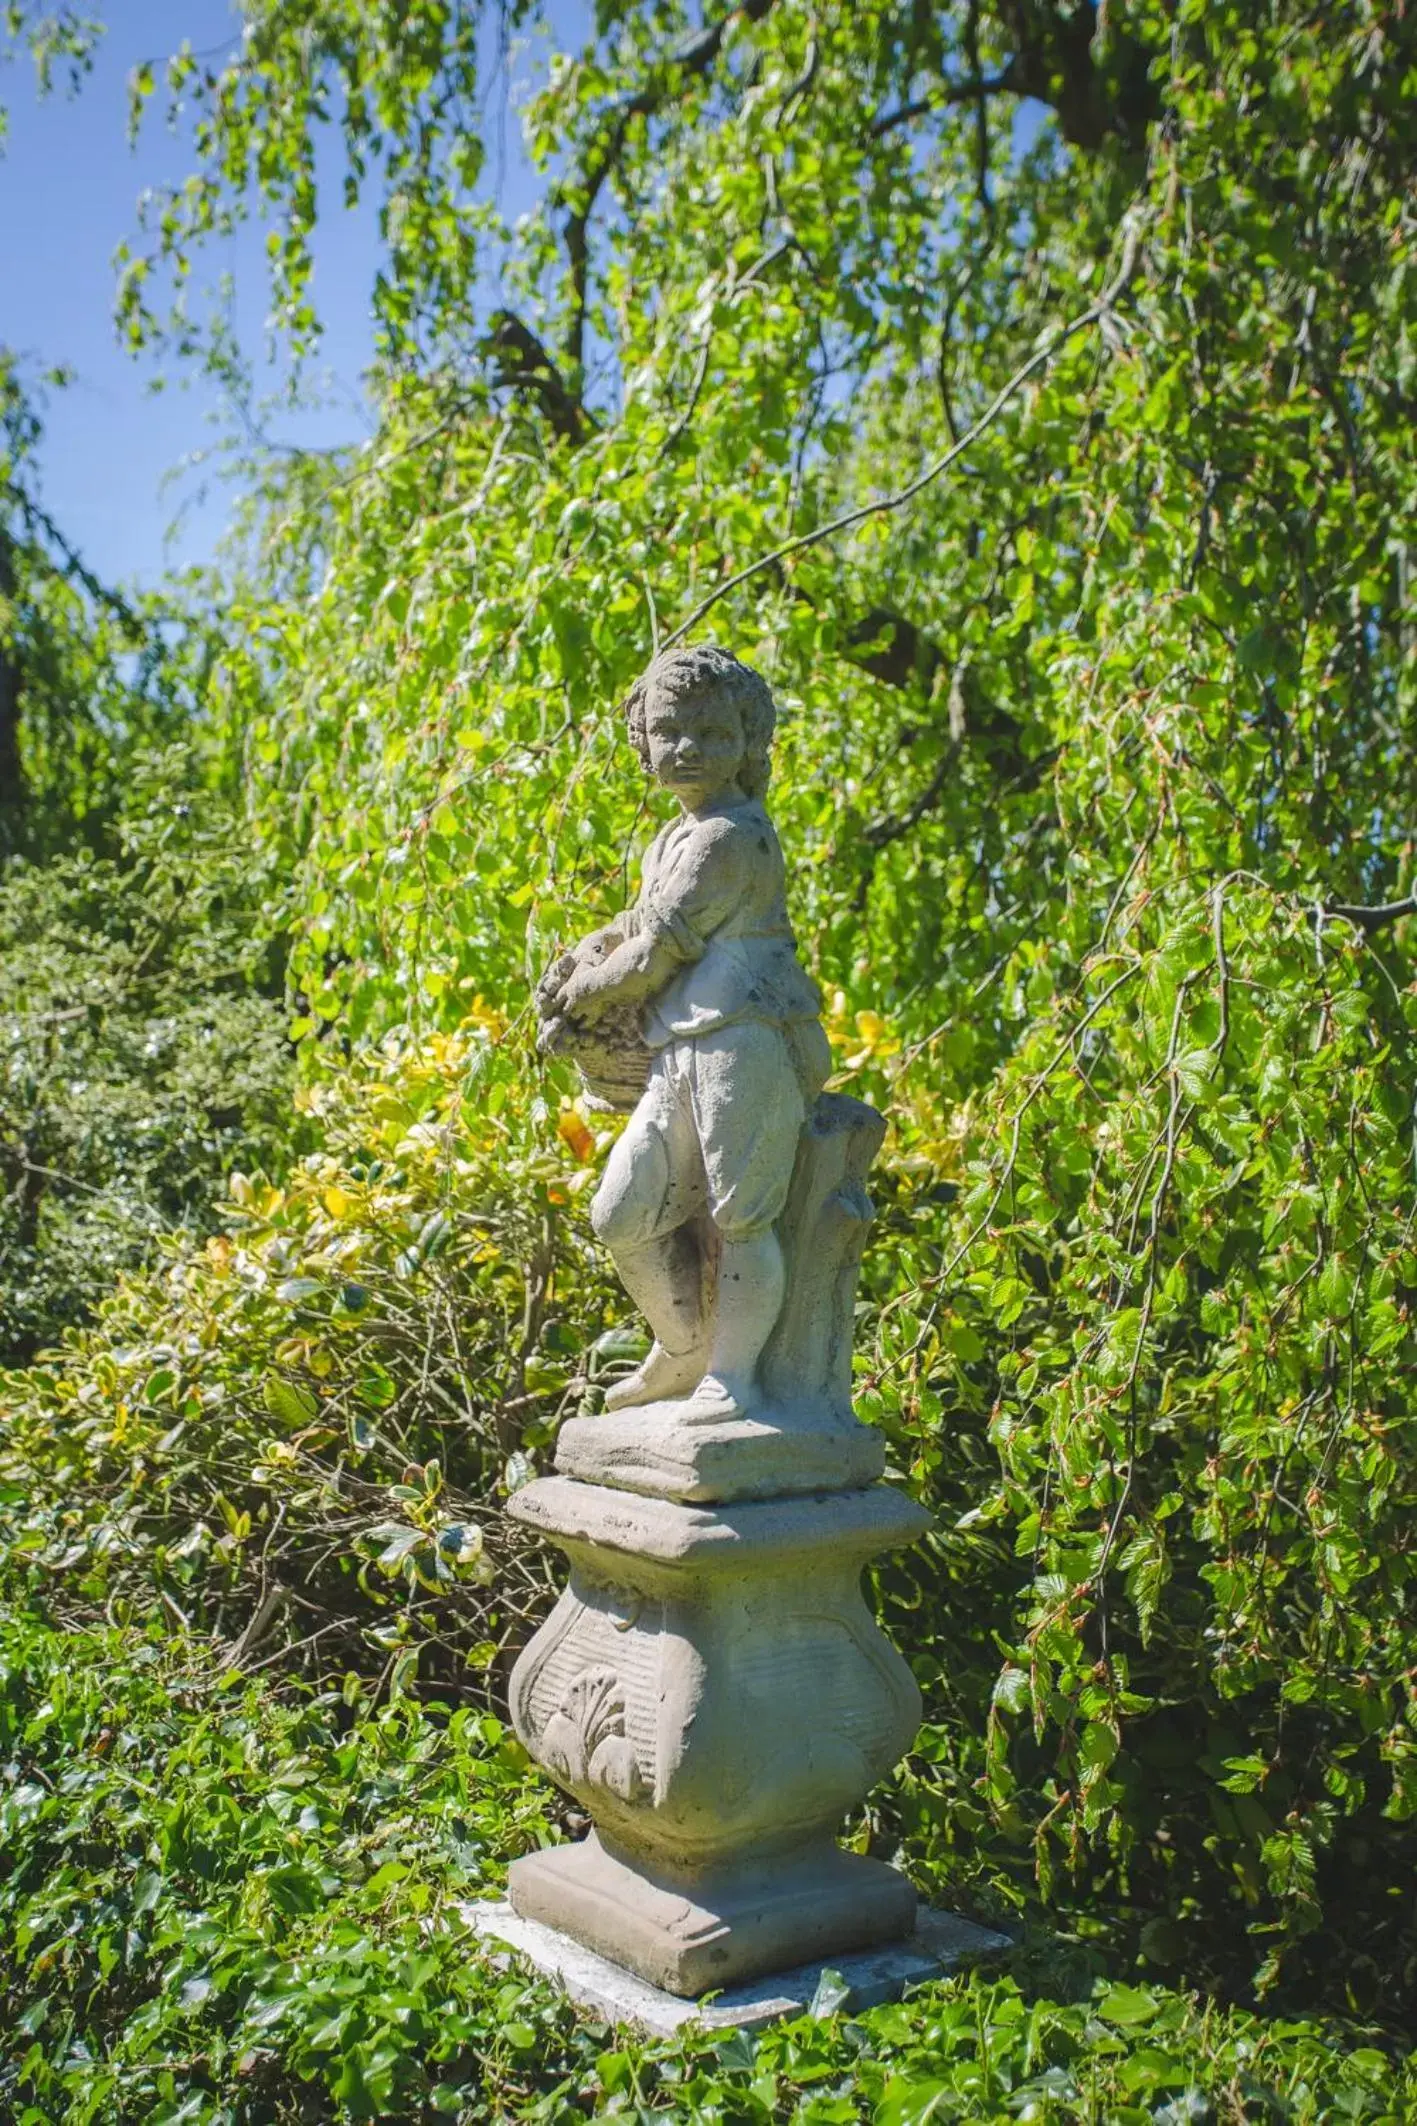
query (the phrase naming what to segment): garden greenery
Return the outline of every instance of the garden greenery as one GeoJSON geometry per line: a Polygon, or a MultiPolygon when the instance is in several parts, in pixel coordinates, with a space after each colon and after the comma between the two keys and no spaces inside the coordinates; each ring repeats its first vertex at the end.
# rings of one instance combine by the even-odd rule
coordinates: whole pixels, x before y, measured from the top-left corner
{"type": "MultiPolygon", "coordinates": [[[[166,203],[122,284],[130,330],[200,344],[200,320],[161,295],[229,214],[271,212],[277,314],[308,347],[318,124],[332,116],[386,224],[378,434],[360,450],[272,476],[210,656],[182,671],[210,745],[238,749],[269,934],[281,934],[301,1069],[298,1128],[242,1165],[222,1228],[121,1284],[59,1352],[7,1378],[0,1520],[10,1584],[55,1631],[110,1627],[165,1661],[151,1624],[218,1643],[221,1676],[306,1677],[315,1709],[243,1715],[396,1731],[410,1751],[488,1749],[508,1652],[547,1589],[543,1569],[498,1531],[497,1502],[545,1458],[557,1421],[633,1354],[633,1326],[588,1237],[583,1206],[604,1131],[530,1049],[529,986],[575,923],[622,906],[654,809],[615,710],[656,646],[694,613],[769,677],[782,710],[772,786],[803,948],[823,986],[841,1082],[890,1111],[860,1323],[858,1397],[937,1532],[880,1576],[883,1611],[926,1693],[920,1743],[851,1834],[906,1863],[933,1897],[1089,1943],[1169,2036],[1107,2051],[1107,2008],[1044,2008],[986,1977],[883,2021],[760,2040],[733,2067],[616,2065],[529,2063],[467,2103],[814,2117],[1087,2116],[1136,2117],[1402,2115],[1381,2065],[1311,2068],[1299,2033],[1283,2091],[1226,2049],[1259,2041],[1150,1987],[1155,1978],[1406,2029],[1417,1976],[1413,1297],[1417,1289],[1411,760],[1417,675],[1408,530],[1414,494],[1413,22],[1379,1],[1325,14],[1290,4],[909,7],[764,0],[690,19],[674,4],[599,6],[585,51],[557,56],[524,113],[546,203],[513,230],[476,191],[476,78],[495,29],[534,31],[535,11],[311,5],[246,8],[252,33],[226,57],[179,59],[168,89],[196,109],[196,184],[166,203]],[[938,478],[896,503],[1042,351],[1027,380],[938,478]],[[1122,2066],[1153,2051],[1179,2062],[1173,2082],[1122,2066]],[[478,297],[477,263],[500,272],[497,311],[478,297]]],[[[239,2106],[242,1994],[164,2102],[239,2106]]],[[[499,1856],[558,1804],[518,1787],[499,1856]]],[[[276,2055],[296,2076],[326,2074],[308,2035],[276,2055]]]]}
{"type": "Polygon", "coordinates": [[[281,956],[265,925],[260,884],[252,881],[250,853],[229,816],[200,785],[184,792],[180,768],[170,753],[133,789],[112,856],[83,843],[45,861],[17,857],[0,877],[0,950],[6,970],[0,1029],[0,1359],[17,1365],[92,1310],[126,1270],[178,1229],[209,1231],[219,1216],[223,1177],[240,1162],[279,1167],[291,1139],[292,1067],[281,995],[281,956]]]}
{"type": "Polygon", "coordinates": [[[1056,1999],[1040,1991],[1036,1959],[1008,1977],[985,1971],[920,1991],[909,2002],[848,2019],[828,1976],[808,2014],[759,2033],[690,2033],[677,2042],[641,2043],[573,2012],[562,1994],[478,1950],[463,1907],[499,1884],[507,1857],[545,1835],[542,1785],[528,1781],[525,1755],[494,1715],[422,1709],[409,1699],[351,1713],[335,1693],[291,1707],[183,1652],[161,1631],[57,1637],[9,1617],[0,1624],[0,1759],[22,1768],[0,1797],[7,1866],[0,1888],[0,1924],[16,1953],[0,1970],[0,2101],[18,2126],[138,2119],[151,2126],[368,2118],[562,2120],[594,2116],[759,2126],[790,2117],[805,2126],[924,2126],[927,2120],[1183,2126],[1198,2119],[1401,2120],[1417,2091],[1412,2075],[1371,2045],[1335,2048],[1321,2027],[1205,2007],[1164,1989],[1045,1966],[1056,1999]]]}

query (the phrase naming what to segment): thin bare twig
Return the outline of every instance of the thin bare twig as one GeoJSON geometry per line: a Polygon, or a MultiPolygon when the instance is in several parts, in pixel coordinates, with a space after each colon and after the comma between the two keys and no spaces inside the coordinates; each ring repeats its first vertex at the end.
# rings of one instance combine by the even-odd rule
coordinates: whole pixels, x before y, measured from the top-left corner
{"type": "Polygon", "coordinates": [[[780,565],[788,556],[809,549],[870,518],[903,507],[951,467],[968,448],[984,434],[1027,381],[1054,358],[1069,341],[1110,314],[1119,296],[1133,277],[1140,254],[1141,221],[1130,215],[1124,225],[1123,255],[1117,272],[1093,304],[1061,327],[1014,373],[971,427],[948,450],[897,493],[854,507],[813,530],[789,539],[742,568],[713,590],[666,639],[663,648],[670,649],[696,626],[718,602],[762,571],[780,565]]]}

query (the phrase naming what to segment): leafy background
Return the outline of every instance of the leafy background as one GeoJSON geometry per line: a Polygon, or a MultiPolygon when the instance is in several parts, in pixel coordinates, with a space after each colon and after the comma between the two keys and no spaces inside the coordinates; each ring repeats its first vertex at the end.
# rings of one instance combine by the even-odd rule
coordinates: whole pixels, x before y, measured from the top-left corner
{"type": "Polygon", "coordinates": [[[6,804],[5,1325],[0,1540],[12,1605],[5,1683],[13,2104],[24,2118],[645,2113],[735,2117],[1403,2117],[1414,1982],[1413,988],[1411,957],[1412,25],[1399,8],[746,5],[724,16],[605,4],[526,105],[544,205],[508,230],[476,190],[479,17],[445,0],[382,15],[324,0],[300,13],[254,7],[235,54],[133,82],[136,118],[178,98],[196,177],[136,230],[118,294],[127,331],[230,373],[238,355],[187,294],[202,243],[233,213],[270,216],[274,315],[297,351],[315,346],[316,128],[332,124],[383,219],[377,438],[360,451],[257,461],[241,539],[211,582],[136,604],[85,578],[32,499],[36,424],[12,380],[3,533],[16,763],[6,804]],[[497,1724],[508,1660],[549,1591],[547,1565],[510,1542],[498,1506],[635,1344],[583,1216],[605,1133],[530,1055],[528,988],[561,938],[624,900],[656,815],[614,710],[655,646],[711,599],[701,623],[765,670],[783,711],[772,797],[843,1083],[889,1110],[859,1338],[859,1398],[937,1533],[880,1576],[880,1605],[927,1698],[917,1747],[848,1835],[905,1863],[927,1894],[1033,1941],[1011,1977],[973,1976],[861,2021],[836,2014],[737,2048],[620,2049],[460,1949],[455,1905],[524,1843],[574,1827],[497,1724]],[[908,504],[891,501],[1043,353],[1007,403],[908,504]]]}

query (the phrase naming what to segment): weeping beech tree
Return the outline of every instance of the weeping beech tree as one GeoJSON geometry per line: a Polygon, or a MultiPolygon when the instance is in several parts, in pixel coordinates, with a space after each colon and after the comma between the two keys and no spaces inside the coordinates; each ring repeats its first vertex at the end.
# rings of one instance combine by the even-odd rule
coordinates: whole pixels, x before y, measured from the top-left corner
{"type": "Polygon", "coordinates": [[[599,0],[580,43],[528,6],[246,4],[240,43],[134,76],[135,121],[169,95],[192,130],[193,181],[152,209],[123,266],[119,310],[134,341],[202,339],[185,293],[202,240],[247,212],[270,218],[274,317],[298,350],[313,347],[325,132],[343,137],[346,196],[373,195],[381,219],[379,433],[363,450],[273,472],[214,685],[247,743],[252,824],[289,880],[299,1038],[324,1052],[408,1025],[451,1030],[493,998],[510,1030],[478,1049],[467,1114],[492,1118],[547,1214],[537,1314],[573,1315],[586,1261],[575,1194],[542,1171],[569,1081],[534,1099],[527,983],[585,909],[622,903],[625,843],[647,838],[644,788],[613,709],[655,647],[683,629],[728,641],[768,674],[784,711],[773,806],[795,858],[795,920],[827,994],[842,1075],[892,1114],[858,1391],[939,1531],[882,1589],[927,1694],[927,1727],[871,1827],[946,1893],[1035,1897],[1186,1976],[1401,2016],[1417,1975],[1417,1559],[1413,789],[1417,17],[1394,0],[1321,10],[1287,0],[937,5],[753,0],[731,9],[599,0]],[[538,210],[505,228],[483,185],[487,67],[521,34],[545,56],[519,113],[543,186],[538,210]]]}

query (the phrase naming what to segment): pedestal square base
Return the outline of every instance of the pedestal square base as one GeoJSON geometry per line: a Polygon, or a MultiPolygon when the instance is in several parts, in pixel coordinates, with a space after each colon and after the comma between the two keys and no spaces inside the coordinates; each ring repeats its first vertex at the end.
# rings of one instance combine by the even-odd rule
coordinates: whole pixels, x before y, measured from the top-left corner
{"type": "Polygon", "coordinates": [[[521,1917],[505,1901],[461,1905],[461,1915],[494,1951],[503,1945],[521,1955],[543,1974],[559,1983],[573,2002],[610,2023],[629,2025],[654,2036],[670,2037],[689,2021],[708,2029],[753,2028],[804,2012],[812,2003],[824,1969],[837,1971],[848,1989],[841,2008],[853,2014],[898,1998],[905,1988],[944,1975],[964,1961],[1000,1953],[1009,1947],[1008,1938],[947,1913],[922,1909],[912,1934],[869,1951],[810,1962],[720,1992],[708,2002],[690,2001],[648,1984],[550,1926],[521,1917]]]}
{"type": "Polygon", "coordinates": [[[514,1861],[507,1877],[510,1901],[517,1914],[557,1928],[657,1987],[682,1996],[698,1995],[818,1956],[835,1957],[905,1936],[915,1923],[916,1893],[906,1876],[823,1840],[788,1857],[747,1855],[740,1864],[683,1882],[652,1875],[608,1852],[594,1831],[582,1841],[536,1852],[514,1861]]]}

